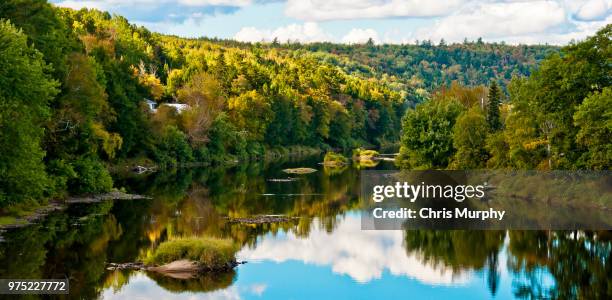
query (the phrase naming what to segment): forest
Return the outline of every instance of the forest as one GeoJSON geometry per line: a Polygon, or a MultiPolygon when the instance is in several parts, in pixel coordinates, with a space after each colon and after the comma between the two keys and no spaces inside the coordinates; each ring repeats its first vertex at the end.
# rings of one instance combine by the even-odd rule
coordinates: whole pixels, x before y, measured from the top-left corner
{"type": "Polygon", "coordinates": [[[72,195],[107,192],[114,186],[108,168],[132,161],[168,167],[193,163],[216,164],[253,159],[295,151],[380,147],[401,142],[400,166],[408,168],[609,168],[612,152],[610,144],[610,25],[586,41],[560,49],[548,46],[514,46],[476,42],[432,45],[428,40],[417,45],[360,45],[255,43],[251,44],[205,39],[189,39],[158,34],[129,23],[126,18],[97,10],[56,8],[43,0],[5,0],[0,5],[0,207],[27,206],[72,195]]]}
{"type": "MultiPolygon", "coordinates": [[[[362,78],[375,78],[402,94],[405,101],[412,106],[431,97],[432,92],[455,83],[466,86],[488,85],[492,79],[496,80],[504,90],[512,78],[518,76],[528,76],[541,60],[559,51],[559,47],[544,45],[524,45],[514,46],[501,43],[485,43],[481,40],[448,44],[442,39],[437,46],[428,40],[419,41],[415,44],[389,44],[377,45],[371,38],[368,42],[361,44],[308,43],[290,42],[282,43],[276,39],[271,43],[261,43],[257,46],[268,48],[311,53],[318,61],[340,67],[347,73],[362,78]]],[[[212,42],[232,47],[247,48],[253,45],[232,40],[204,39],[212,42]]]]}
{"type": "Polygon", "coordinates": [[[509,82],[507,95],[500,88],[496,81],[492,80],[489,87],[482,86],[468,87],[456,84],[437,90],[429,100],[417,105],[414,110],[408,110],[402,121],[403,132],[398,163],[402,168],[415,169],[486,169],[541,170],[609,170],[612,163],[612,56],[612,25],[609,24],[584,41],[570,44],[544,59],[528,77],[515,76],[509,82]]]}

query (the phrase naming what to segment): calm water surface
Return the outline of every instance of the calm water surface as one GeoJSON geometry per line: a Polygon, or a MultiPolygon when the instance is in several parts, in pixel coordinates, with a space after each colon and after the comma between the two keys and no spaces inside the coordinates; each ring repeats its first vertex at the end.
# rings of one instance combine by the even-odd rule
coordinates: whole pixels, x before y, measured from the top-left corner
{"type": "MultiPolygon", "coordinates": [[[[117,178],[116,186],[125,187],[128,191],[152,196],[154,200],[120,201],[73,205],[63,212],[52,214],[41,223],[2,233],[4,240],[0,245],[0,278],[70,278],[71,298],[80,299],[363,299],[379,298],[470,299],[561,298],[608,299],[612,294],[612,246],[609,232],[489,231],[361,231],[360,226],[359,203],[359,167],[353,166],[340,170],[325,169],[317,164],[320,158],[223,168],[203,168],[161,172],[144,176],[131,175],[117,178]],[[210,275],[191,280],[175,280],[143,272],[105,270],[105,262],[132,262],[147,256],[160,243],[172,237],[184,235],[230,237],[242,246],[237,259],[249,261],[231,273],[210,275]],[[226,223],[225,217],[245,217],[260,214],[281,214],[301,217],[298,221],[281,224],[247,225],[226,223]],[[267,179],[288,177],[281,169],[300,166],[318,168],[316,173],[296,176],[299,180],[291,182],[272,182],[267,179]]],[[[377,165],[379,169],[389,169],[392,165],[377,165]]]]}

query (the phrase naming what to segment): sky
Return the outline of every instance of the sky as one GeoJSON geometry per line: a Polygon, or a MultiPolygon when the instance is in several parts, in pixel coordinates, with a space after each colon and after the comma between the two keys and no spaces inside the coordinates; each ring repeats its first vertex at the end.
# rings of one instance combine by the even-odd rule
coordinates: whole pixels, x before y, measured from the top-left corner
{"type": "Polygon", "coordinates": [[[560,0],[556,1],[530,0],[300,0],[51,0],[55,5],[78,9],[83,7],[100,9],[124,16],[133,23],[144,26],[152,31],[186,37],[214,37],[253,42],[278,40],[283,41],[317,42],[326,41],[351,44],[364,42],[371,38],[378,44],[389,43],[398,44],[429,40],[436,43],[442,39],[447,42],[459,42],[481,38],[488,42],[505,42],[509,44],[548,44],[563,45],[573,40],[582,40],[607,24],[612,23],[612,0],[560,0]]]}

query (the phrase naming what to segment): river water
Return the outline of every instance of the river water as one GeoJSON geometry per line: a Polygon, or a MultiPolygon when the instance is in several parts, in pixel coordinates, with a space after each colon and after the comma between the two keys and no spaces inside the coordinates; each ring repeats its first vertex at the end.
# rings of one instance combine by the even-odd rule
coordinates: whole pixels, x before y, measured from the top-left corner
{"type": "MultiPolygon", "coordinates": [[[[39,223],[1,233],[4,241],[0,243],[0,278],[70,278],[70,294],[56,297],[75,299],[382,299],[398,298],[451,299],[581,298],[586,299],[609,298],[612,294],[611,232],[492,231],[373,231],[361,230],[359,204],[359,166],[351,166],[344,169],[326,169],[317,164],[319,157],[301,160],[244,165],[227,168],[201,168],[159,172],[151,174],[117,176],[116,185],[130,192],[150,195],[153,200],[121,200],[90,204],[73,204],[65,211],[53,213],[39,223]],[[229,237],[241,246],[237,259],[247,262],[229,273],[209,275],[190,280],[175,280],[140,271],[107,271],[106,262],[132,262],[150,254],[159,243],[176,236],[206,236],[229,237]],[[247,225],[228,223],[225,217],[245,217],[262,214],[280,214],[300,217],[297,221],[278,224],[247,225]],[[318,169],[317,173],[289,176],[299,178],[290,182],[276,182],[268,180],[290,177],[281,170],[288,167],[312,167],[318,169]]],[[[394,168],[384,162],[373,168],[384,169],[394,168]]]]}

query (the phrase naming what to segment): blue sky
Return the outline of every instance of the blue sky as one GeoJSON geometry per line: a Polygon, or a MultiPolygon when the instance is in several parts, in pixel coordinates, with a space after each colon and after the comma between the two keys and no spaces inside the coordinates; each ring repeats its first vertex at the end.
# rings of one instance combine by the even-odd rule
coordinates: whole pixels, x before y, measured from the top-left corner
{"type": "Polygon", "coordinates": [[[449,42],[462,41],[466,38],[473,40],[481,37],[486,41],[504,41],[511,44],[565,44],[572,40],[579,40],[593,34],[600,28],[612,22],[612,0],[447,0],[443,1],[427,0],[130,0],[50,0],[56,5],[74,8],[90,7],[108,11],[125,16],[132,22],[146,27],[153,31],[188,37],[198,37],[203,36],[235,39],[243,41],[270,41],[274,39],[306,42],[325,41],[348,43],[361,43],[372,37],[377,43],[413,43],[417,40],[429,39],[436,42],[443,38],[449,42]]]}

